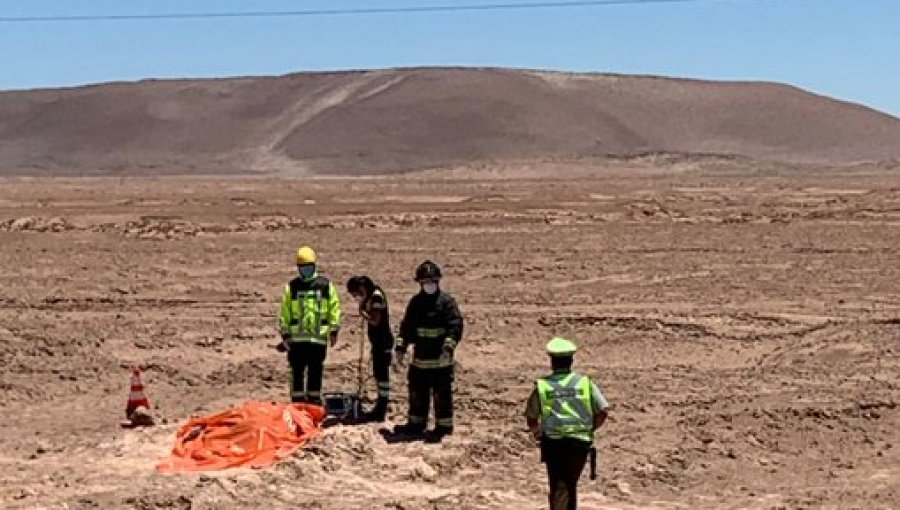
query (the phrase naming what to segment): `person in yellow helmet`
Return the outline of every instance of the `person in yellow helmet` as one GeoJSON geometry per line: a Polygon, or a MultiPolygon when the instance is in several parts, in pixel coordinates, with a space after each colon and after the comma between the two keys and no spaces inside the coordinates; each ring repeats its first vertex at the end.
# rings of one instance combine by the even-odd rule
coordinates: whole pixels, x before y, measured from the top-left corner
{"type": "Polygon", "coordinates": [[[286,352],[291,368],[290,397],[292,402],[308,402],[322,405],[321,393],[324,364],[328,346],[336,344],[340,327],[341,311],[339,295],[331,281],[318,273],[316,253],[309,246],[301,246],[296,253],[296,262],[299,275],[291,280],[284,288],[280,312],[280,330],[282,341],[278,346],[279,351],[286,352]]]}
{"type": "Polygon", "coordinates": [[[551,510],[573,510],[577,508],[577,484],[593,445],[594,432],[602,426],[608,414],[609,405],[596,384],[587,377],[571,371],[577,346],[568,339],[556,337],[549,341],[546,348],[551,360],[552,374],[538,379],[528,401],[525,414],[528,427],[536,439],[540,441],[541,459],[547,466],[549,493],[548,499],[551,510]]]}

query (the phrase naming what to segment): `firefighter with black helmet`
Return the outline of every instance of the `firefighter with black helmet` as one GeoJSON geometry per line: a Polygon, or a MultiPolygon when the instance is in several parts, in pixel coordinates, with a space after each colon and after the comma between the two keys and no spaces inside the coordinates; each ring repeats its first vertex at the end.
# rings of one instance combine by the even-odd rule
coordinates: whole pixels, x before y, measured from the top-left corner
{"type": "Polygon", "coordinates": [[[440,267],[428,259],[419,265],[415,272],[415,279],[421,289],[409,302],[401,322],[395,349],[397,362],[402,364],[409,344],[415,348],[408,372],[409,408],[407,422],[395,428],[395,432],[406,435],[419,435],[425,433],[432,395],[434,402],[435,426],[430,435],[431,440],[439,441],[445,436],[453,433],[453,399],[454,353],[462,337],[463,329],[463,318],[454,298],[439,287],[442,276],[440,267]]]}

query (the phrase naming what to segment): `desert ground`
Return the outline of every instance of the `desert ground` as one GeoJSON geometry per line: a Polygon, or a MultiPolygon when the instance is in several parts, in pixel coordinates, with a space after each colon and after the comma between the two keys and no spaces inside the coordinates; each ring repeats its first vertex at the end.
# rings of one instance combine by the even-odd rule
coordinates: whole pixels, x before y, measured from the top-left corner
{"type": "MultiPolygon", "coordinates": [[[[597,481],[581,480],[582,509],[750,508],[900,508],[900,172],[895,168],[762,170],[752,167],[722,169],[625,164],[557,173],[553,166],[419,174],[384,178],[300,179],[261,177],[2,178],[0,186],[0,508],[99,508],[538,509],[546,506],[546,476],[521,415],[534,379],[548,371],[543,346],[552,335],[570,335],[581,347],[576,367],[597,380],[613,406],[610,421],[598,434],[600,472],[597,481]],[[456,434],[440,445],[417,443],[387,444],[376,424],[329,428],[303,451],[272,468],[183,475],[156,475],[153,466],[169,452],[177,426],[192,415],[215,412],[248,399],[286,400],[288,365],[272,348],[280,288],[294,273],[292,253],[303,242],[319,250],[322,271],[341,285],[346,327],[327,361],[326,390],[353,390],[359,323],[342,283],[352,274],[369,273],[388,290],[395,324],[415,288],[411,271],[425,257],[438,261],[445,269],[444,287],[456,296],[466,319],[466,333],[457,355],[456,434]],[[151,429],[120,430],[132,364],[140,364],[147,392],[163,423],[151,429]]],[[[397,373],[389,425],[404,420],[405,377],[397,373]]]]}

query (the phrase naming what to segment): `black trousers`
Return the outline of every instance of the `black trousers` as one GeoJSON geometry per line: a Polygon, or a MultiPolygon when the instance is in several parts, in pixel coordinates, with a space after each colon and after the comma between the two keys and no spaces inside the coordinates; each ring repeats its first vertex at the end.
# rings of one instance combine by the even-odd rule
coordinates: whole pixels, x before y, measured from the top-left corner
{"type": "Polygon", "coordinates": [[[379,400],[388,400],[390,395],[390,372],[392,360],[392,348],[389,346],[385,348],[381,347],[377,348],[373,346],[371,351],[372,365],[374,378],[376,379],[378,395],[379,400]]]}
{"type": "Polygon", "coordinates": [[[437,426],[448,427],[453,427],[453,366],[427,369],[410,366],[408,374],[409,404],[408,422],[414,426],[421,426],[424,430],[428,418],[430,405],[433,398],[435,411],[435,421],[437,426]]]}
{"type": "Polygon", "coordinates": [[[557,440],[545,438],[541,442],[541,456],[547,467],[549,491],[548,500],[550,510],[575,510],[577,506],[577,484],[586,463],[589,454],[590,444],[576,439],[561,439],[557,440]]]}
{"type": "Polygon", "coordinates": [[[292,402],[308,402],[321,404],[321,394],[324,366],[327,350],[326,345],[316,344],[308,342],[299,342],[290,344],[290,349],[288,353],[288,359],[291,369],[291,377],[290,396],[292,402]]]}

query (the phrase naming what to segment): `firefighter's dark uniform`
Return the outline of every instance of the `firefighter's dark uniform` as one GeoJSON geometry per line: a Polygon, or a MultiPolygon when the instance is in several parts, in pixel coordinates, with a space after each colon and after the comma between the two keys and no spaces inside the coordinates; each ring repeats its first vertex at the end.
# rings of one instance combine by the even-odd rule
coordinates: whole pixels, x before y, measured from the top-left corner
{"type": "Polygon", "coordinates": [[[463,329],[463,318],[453,297],[444,291],[439,290],[433,294],[419,293],[410,300],[401,323],[396,350],[403,353],[411,343],[414,347],[413,356],[408,373],[409,409],[405,432],[423,432],[426,426],[432,394],[435,410],[435,431],[440,435],[453,432],[453,385],[454,371],[453,352],[461,340],[463,329]]]}
{"type": "Polygon", "coordinates": [[[371,355],[373,367],[373,374],[376,380],[378,398],[373,415],[382,417],[387,408],[390,395],[390,369],[394,344],[394,336],[390,326],[389,308],[386,295],[380,287],[376,286],[373,291],[359,307],[369,316],[374,311],[380,313],[380,322],[376,325],[368,324],[367,333],[371,348],[371,355]]]}
{"type": "Polygon", "coordinates": [[[292,402],[309,402],[321,404],[321,393],[324,364],[330,335],[338,331],[341,317],[339,296],[334,286],[327,278],[316,275],[309,279],[298,277],[285,286],[280,315],[281,336],[288,347],[288,358],[291,368],[291,379],[290,396],[292,402]]]}

